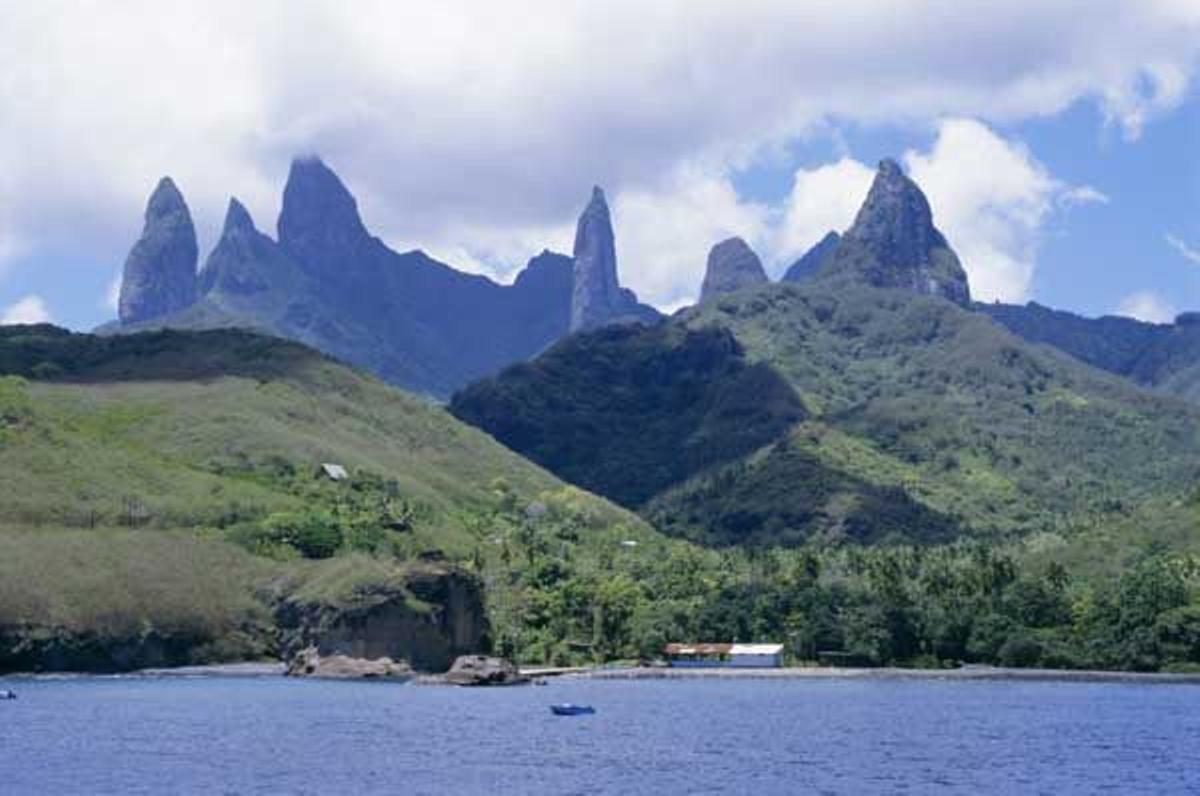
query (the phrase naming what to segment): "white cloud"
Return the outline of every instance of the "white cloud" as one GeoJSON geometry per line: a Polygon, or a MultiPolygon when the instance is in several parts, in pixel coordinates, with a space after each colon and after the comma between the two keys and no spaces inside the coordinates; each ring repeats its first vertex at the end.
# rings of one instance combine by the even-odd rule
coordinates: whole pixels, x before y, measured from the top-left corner
{"type": "MultiPolygon", "coordinates": [[[[909,151],[903,156],[908,172],[928,196],[936,223],[958,254],[970,278],[973,295],[979,300],[1026,301],[1036,264],[1037,245],[1042,228],[1054,211],[1082,204],[1107,202],[1105,194],[1090,186],[1069,186],[1053,176],[1020,144],[1000,137],[983,123],[969,119],[944,119],[939,125],[936,141],[928,152],[909,151]]],[[[812,169],[798,170],[774,240],[774,260],[788,263],[832,229],[842,231],[850,225],[869,188],[875,170],[861,162],[845,157],[836,162],[812,169]]]]}
{"type": "Polygon", "coordinates": [[[830,231],[842,232],[850,226],[869,189],[875,171],[865,164],[845,156],[838,161],[811,169],[800,169],[795,172],[792,189],[783,211],[783,218],[776,235],[773,259],[778,261],[777,265],[785,267],[803,254],[830,231]]]}
{"type": "Polygon", "coordinates": [[[1151,291],[1139,291],[1124,298],[1120,303],[1116,314],[1152,323],[1171,323],[1178,313],[1176,309],[1168,301],[1158,294],[1151,291]]]}
{"type": "MultiPolygon", "coordinates": [[[[948,0],[844,0],[835,5],[772,0],[737,5],[718,0],[537,4],[536,11],[507,2],[439,4],[361,0],[351,8],[331,0],[214,0],[204,3],[131,2],[91,6],[46,0],[6,4],[0,35],[0,118],[22,122],[7,126],[0,154],[0,196],[21,198],[0,212],[0,241],[17,240],[31,252],[72,240],[99,269],[119,264],[139,230],[145,197],[161,174],[172,173],[196,214],[203,249],[211,246],[229,193],[240,196],[269,231],[289,158],[298,153],[320,151],[358,193],[366,221],[399,248],[426,247],[501,274],[543,247],[533,233],[568,229],[590,184],[603,183],[619,205],[662,207],[665,218],[678,220],[706,189],[718,196],[729,170],[810,131],[836,123],[925,123],[941,117],[974,117],[990,123],[1054,114],[1080,100],[1093,102],[1130,136],[1183,99],[1200,55],[1200,17],[1195,0],[1113,0],[1098,14],[1093,0],[1013,0],[982,5],[948,0]]],[[[667,302],[685,280],[663,277],[669,259],[693,271],[694,254],[668,258],[666,230],[621,230],[628,282],[667,302]]],[[[756,212],[727,202],[714,213],[713,230],[740,226],[756,212]]],[[[783,248],[797,248],[806,233],[797,224],[783,248]]]]}
{"type": "Polygon", "coordinates": [[[767,207],[741,201],[727,178],[696,167],[686,167],[660,185],[650,189],[633,189],[621,192],[614,201],[612,208],[621,281],[647,299],[666,306],[677,306],[682,300],[695,298],[702,280],[709,250],[715,242],[737,235],[760,250],[767,231],[767,207]]]}
{"type": "Polygon", "coordinates": [[[1200,249],[1193,247],[1175,235],[1169,233],[1164,236],[1167,243],[1175,249],[1187,260],[1195,264],[1200,265],[1200,249]]]}
{"type": "Polygon", "coordinates": [[[51,322],[52,318],[43,299],[35,295],[28,295],[0,312],[0,325],[21,324],[31,324],[51,322]]]}
{"type": "Polygon", "coordinates": [[[1106,194],[1091,186],[1084,185],[1066,189],[1060,192],[1057,198],[1059,205],[1065,208],[1086,204],[1106,204],[1110,203],[1110,197],[1106,194]]]}
{"type": "Polygon", "coordinates": [[[1104,201],[1104,195],[1090,186],[1070,187],[1058,180],[1019,143],[1002,138],[980,122],[968,119],[946,119],[940,124],[937,140],[929,153],[907,152],[904,158],[910,174],[925,191],[933,208],[935,224],[943,231],[968,272],[974,297],[983,301],[1021,302],[1028,298],[1041,228],[1057,205],[1065,207],[1076,203],[1104,201]]]}

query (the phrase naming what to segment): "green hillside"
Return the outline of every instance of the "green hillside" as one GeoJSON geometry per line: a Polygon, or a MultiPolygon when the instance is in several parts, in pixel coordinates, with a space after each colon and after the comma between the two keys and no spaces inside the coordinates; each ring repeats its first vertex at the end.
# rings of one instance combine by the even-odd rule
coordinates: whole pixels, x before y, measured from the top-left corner
{"type": "MultiPolygon", "coordinates": [[[[1183,401],[1158,396],[1050,350],[1023,342],[987,318],[942,300],[848,284],[818,285],[774,285],[739,292],[677,314],[668,325],[693,333],[716,328],[733,334],[749,365],[769,368],[792,387],[808,415],[758,453],[685,477],[646,500],[625,501],[666,531],[714,542],[798,543],[808,538],[937,541],[957,533],[998,537],[1059,531],[1190,489],[1200,478],[1200,412],[1183,401]]],[[[451,411],[496,434],[498,439],[570,479],[577,478],[577,459],[566,463],[506,432],[514,424],[554,427],[583,406],[597,406],[589,374],[583,372],[564,343],[535,360],[458,394],[451,411]],[[550,409],[524,397],[547,390],[556,397],[550,409]]],[[[669,333],[645,329],[637,336],[594,338],[572,346],[597,348],[586,361],[624,362],[645,337],[669,333]]],[[[586,435],[603,438],[622,435],[601,404],[595,414],[574,420],[586,435]]],[[[661,465],[653,448],[627,466],[652,473],[661,465]]],[[[624,493],[588,474],[591,489],[622,501],[624,493]]],[[[679,408],[647,399],[643,410],[674,417],[679,408]]]]}
{"type": "MultiPolygon", "coordinates": [[[[649,499],[644,508],[672,531],[708,542],[740,538],[742,521],[757,523],[749,541],[813,542],[790,548],[700,546],[664,536],[621,509],[559,481],[436,408],[296,345],[240,332],[159,333],[104,339],[37,326],[0,329],[0,474],[11,487],[0,504],[0,669],[115,669],[278,656],[301,639],[294,618],[359,616],[382,605],[411,623],[438,616],[443,585],[479,584],[495,649],[523,661],[565,664],[657,655],[665,641],[684,639],[784,640],[790,657],[812,660],[822,651],[864,662],[939,665],[959,660],[1012,664],[1141,668],[1186,667],[1200,663],[1200,586],[1196,558],[1169,552],[1193,548],[1200,509],[1193,493],[1113,508],[1061,531],[1035,531],[1019,540],[927,546],[837,544],[837,530],[865,541],[898,542],[891,524],[919,530],[923,541],[943,541],[963,529],[930,503],[953,495],[950,485],[917,500],[892,481],[924,474],[922,463],[867,443],[836,408],[846,384],[838,377],[825,389],[794,390],[753,348],[753,324],[714,326],[707,312],[695,312],[640,344],[641,359],[596,351],[615,369],[625,360],[651,370],[688,350],[680,376],[652,379],[664,416],[638,419],[658,431],[643,448],[614,439],[608,448],[637,473],[638,458],[695,439],[726,453],[762,442],[747,422],[766,417],[769,442],[748,455],[700,460],[701,471],[663,469],[684,480],[649,499]],[[338,484],[315,475],[317,462],[345,464],[351,477],[338,484]],[[816,502],[826,535],[792,519],[811,511],[816,502]],[[687,519],[707,506],[720,523],[687,519]],[[787,425],[801,398],[810,408],[787,425]],[[685,411],[689,396],[705,411],[685,411]],[[713,379],[740,386],[733,395],[713,379]],[[729,483],[709,480],[714,467],[729,483]]],[[[757,296],[714,306],[714,317],[759,315],[757,296]]],[[[566,342],[638,340],[642,332],[625,329],[566,342]]],[[[558,402],[572,400],[570,370],[560,373],[558,402]]],[[[643,381],[614,381],[627,402],[643,381]]],[[[603,443],[604,426],[582,439],[603,443]]],[[[786,302],[809,294],[784,292],[786,302]]]]}
{"type": "Polygon", "coordinates": [[[0,589],[0,669],[49,657],[50,665],[115,667],[157,661],[181,662],[251,656],[271,651],[276,641],[269,617],[276,601],[335,567],[330,594],[335,602],[380,588],[372,573],[395,572],[391,579],[403,584],[408,572],[442,560],[467,569],[482,547],[515,535],[526,507],[537,506],[546,523],[633,538],[653,535],[635,516],[562,482],[434,406],[296,344],[239,331],[161,332],[105,338],[40,327],[0,327],[0,476],[6,485],[0,505],[0,553],[4,585],[0,589]],[[318,473],[322,462],[345,466],[350,478],[337,483],[318,473]],[[355,554],[381,563],[367,567],[336,564],[355,554]]]}

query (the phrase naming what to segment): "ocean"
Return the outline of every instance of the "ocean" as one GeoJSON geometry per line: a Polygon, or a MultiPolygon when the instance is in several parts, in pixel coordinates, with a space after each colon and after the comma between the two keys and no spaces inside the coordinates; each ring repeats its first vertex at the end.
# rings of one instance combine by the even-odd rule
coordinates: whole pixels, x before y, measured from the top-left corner
{"type": "Polygon", "coordinates": [[[19,699],[0,703],[0,794],[523,794],[1080,793],[1200,793],[1200,686],[1117,683],[958,681],[874,679],[610,681],[561,678],[544,687],[465,689],[368,682],[303,681],[276,677],[81,677],[0,679],[0,687],[16,690],[19,699]],[[593,716],[555,717],[547,706],[564,701],[591,704],[598,711],[593,716]]]}

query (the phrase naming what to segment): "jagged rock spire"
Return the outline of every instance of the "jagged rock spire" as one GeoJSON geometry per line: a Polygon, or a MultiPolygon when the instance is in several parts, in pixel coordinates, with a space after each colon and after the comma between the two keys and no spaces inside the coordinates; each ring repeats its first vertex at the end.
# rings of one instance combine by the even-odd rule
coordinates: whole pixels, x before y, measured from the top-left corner
{"type": "Polygon", "coordinates": [[[338,265],[347,265],[370,237],[360,217],[355,199],[336,174],[317,157],[306,157],[293,160],[285,188],[281,212],[277,227],[279,244],[310,268],[318,270],[338,265]]]}
{"type": "Polygon", "coordinates": [[[258,231],[247,209],[235,198],[231,198],[228,205],[221,238],[208,257],[198,279],[199,293],[207,297],[215,291],[228,295],[243,296],[262,292],[271,288],[271,266],[282,256],[276,243],[258,231]]]}
{"type": "Polygon", "coordinates": [[[196,269],[198,250],[194,226],[183,196],[169,177],[163,177],[151,195],[147,204],[143,233],[131,250],[125,262],[118,306],[120,322],[127,324],[150,320],[189,307],[196,299],[196,269]]]}
{"type": "Polygon", "coordinates": [[[895,161],[887,159],[880,163],[869,193],[852,226],[843,236],[823,273],[839,275],[852,275],[876,286],[908,289],[923,294],[940,296],[965,306],[971,302],[966,273],[944,237],[934,226],[928,201],[916,183],[906,176],[895,161]]]}
{"type": "Polygon", "coordinates": [[[622,292],[618,280],[614,237],[609,209],[602,188],[595,186],[589,203],[578,220],[573,253],[574,257],[574,282],[570,329],[574,331],[601,325],[625,312],[628,299],[622,292]]]}
{"type": "Polygon", "coordinates": [[[223,228],[223,236],[256,230],[254,223],[248,211],[236,197],[231,197],[228,205],[223,228]]]}
{"type": "Polygon", "coordinates": [[[744,287],[765,283],[769,281],[759,257],[741,237],[732,237],[713,246],[708,256],[700,297],[701,303],[715,296],[735,291],[744,287]]]}

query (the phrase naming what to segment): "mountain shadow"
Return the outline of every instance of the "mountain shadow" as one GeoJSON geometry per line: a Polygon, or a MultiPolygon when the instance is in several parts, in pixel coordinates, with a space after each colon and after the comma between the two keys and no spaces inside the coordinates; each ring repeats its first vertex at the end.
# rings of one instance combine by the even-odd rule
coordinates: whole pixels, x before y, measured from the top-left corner
{"type": "Polygon", "coordinates": [[[554,346],[533,364],[517,364],[454,395],[449,410],[456,416],[491,433],[496,439],[569,481],[631,508],[638,508],[655,495],[707,469],[742,457],[781,438],[808,413],[790,385],[768,365],[747,362],[743,348],[726,329],[687,330],[676,326],[647,327],[637,324],[611,327],[570,337],[554,346]]]}

